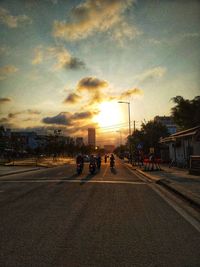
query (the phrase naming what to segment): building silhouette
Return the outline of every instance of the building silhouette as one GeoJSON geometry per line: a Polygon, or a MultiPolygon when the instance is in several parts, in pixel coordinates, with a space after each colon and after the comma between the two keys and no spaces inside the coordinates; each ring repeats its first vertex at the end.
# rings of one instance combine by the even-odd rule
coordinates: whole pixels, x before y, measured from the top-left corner
{"type": "Polygon", "coordinates": [[[95,128],[88,128],[88,145],[95,147],[96,147],[96,133],[95,128]]]}
{"type": "Polygon", "coordinates": [[[83,137],[77,137],[76,140],[76,144],[78,147],[82,147],[84,144],[83,137]]]}

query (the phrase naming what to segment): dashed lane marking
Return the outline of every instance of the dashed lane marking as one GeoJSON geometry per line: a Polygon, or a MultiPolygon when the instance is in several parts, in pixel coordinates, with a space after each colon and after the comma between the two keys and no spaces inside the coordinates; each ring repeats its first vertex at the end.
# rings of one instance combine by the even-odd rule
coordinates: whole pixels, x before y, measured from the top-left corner
{"type": "Polygon", "coordinates": [[[103,174],[103,176],[104,178],[107,171],[108,167],[108,163],[106,167],[106,168],[103,174]]]}

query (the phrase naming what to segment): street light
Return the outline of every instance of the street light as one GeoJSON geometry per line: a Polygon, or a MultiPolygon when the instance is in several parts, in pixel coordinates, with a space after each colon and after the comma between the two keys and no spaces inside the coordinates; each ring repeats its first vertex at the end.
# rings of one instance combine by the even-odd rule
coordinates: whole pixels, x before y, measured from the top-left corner
{"type": "MultiPolygon", "coordinates": [[[[128,109],[129,121],[129,139],[131,136],[131,129],[130,114],[130,102],[124,101],[118,101],[118,103],[124,103],[128,105],[128,109]]],[[[132,163],[131,150],[131,144],[129,140],[129,146],[130,160],[132,163]]]]}

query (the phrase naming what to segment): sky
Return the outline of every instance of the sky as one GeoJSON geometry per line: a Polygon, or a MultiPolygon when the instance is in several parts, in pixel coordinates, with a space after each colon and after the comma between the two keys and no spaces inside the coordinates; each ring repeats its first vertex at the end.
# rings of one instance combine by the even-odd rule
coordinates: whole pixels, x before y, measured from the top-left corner
{"type": "Polygon", "coordinates": [[[191,100],[200,93],[200,1],[190,0],[83,0],[0,0],[0,29],[1,33],[0,56],[0,124],[13,129],[34,131],[50,133],[55,129],[61,129],[64,134],[74,136],[86,136],[88,127],[95,127],[99,133],[98,142],[108,143],[112,138],[119,139],[119,132],[126,134],[128,127],[128,104],[118,104],[118,101],[130,102],[131,116],[131,128],[134,120],[138,129],[142,122],[153,119],[157,115],[170,115],[170,110],[174,105],[170,98],[179,95],[191,100]]]}

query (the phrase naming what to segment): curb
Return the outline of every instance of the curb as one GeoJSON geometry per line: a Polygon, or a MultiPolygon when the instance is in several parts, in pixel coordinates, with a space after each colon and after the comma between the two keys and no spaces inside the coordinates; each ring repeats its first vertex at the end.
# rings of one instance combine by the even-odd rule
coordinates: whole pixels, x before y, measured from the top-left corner
{"type": "Polygon", "coordinates": [[[155,177],[140,170],[136,169],[136,171],[142,174],[148,178],[149,179],[153,180],[155,183],[164,187],[170,191],[176,194],[180,197],[199,210],[200,210],[200,203],[199,203],[193,199],[183,192],[182,192],[171,185],[170,184],[167,179],[158,179],[155,177]]]}
{"type": "Polygon", "coordinates": [[[166,180],[161,180],[163,179],[159,180],[156,183],[164,187],[170,191],[171,191],[176,194],[180,196],[183,199],[188,202],[188,203],[196,208],[200,211],[200,203],[199,203],[193,199],[183,192],[182,192],[169,184],[166,180]]]}

